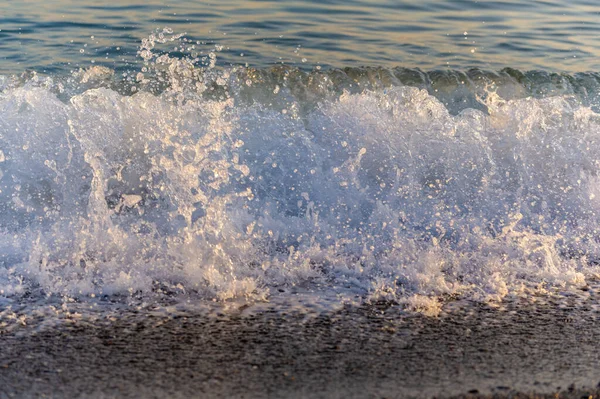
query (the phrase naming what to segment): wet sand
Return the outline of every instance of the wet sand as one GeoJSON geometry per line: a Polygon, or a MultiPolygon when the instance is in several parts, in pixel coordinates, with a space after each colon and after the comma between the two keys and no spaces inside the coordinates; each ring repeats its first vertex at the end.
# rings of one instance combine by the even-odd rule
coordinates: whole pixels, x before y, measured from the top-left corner
{"type": "Polygon", "coordinates": [[[194,398],[230,397],[237,398],[387,398],[423,397],[598,397],[600,390],[600,313],[595,305],[599,298],[597,294],[576,303],[562,300],[533,303],[514,300],[497,309],[485,305],[463,302],[448,304],[438,318],[407,313],[385,304],[362,307],[349,307],[330,313],[309,315],[278,310],[221,315],[181,314],[170,316],[128,311],[115,318],[88,322],[83,320],[60,323],[51,328],[41,328],[34,324],[0,331],[0,398],[25,397],[73,398],[78,397],[109,398],[149,397],[194,398]]]}

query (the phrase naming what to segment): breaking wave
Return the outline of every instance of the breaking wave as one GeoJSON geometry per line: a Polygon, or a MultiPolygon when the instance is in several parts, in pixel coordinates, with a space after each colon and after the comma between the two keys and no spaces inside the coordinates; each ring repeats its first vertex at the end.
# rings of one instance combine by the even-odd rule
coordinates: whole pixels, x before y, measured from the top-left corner
{"type": "Polygon", "coordinates": [[[396,301],[414,309],[436,309],[445,298],[457,296],[487,303],[521,292],[538,292],[553,287],[579,287],[600,273],[600,172],[600,118],[595,109],[600,78],[594,74],[565,75],[515,71],[422,72],[418,70],[370,68],[303,71],[285,66],[259,70],[243,67],[216,68],[216,50],[203,58],[178,58],[154,50],[157,43],[183,40],[181,36],[162,35],[145,40],[140,51],[144,69],[117,77],[114,71],[98,66],[66,76],[0,77],[0,294],[8,298],[29,295],[105,296],[118,295],[181,295],[201,301],[239,299],[260,302],[294,287],[325,292],[346,292],[366,300],[396,301]]]}

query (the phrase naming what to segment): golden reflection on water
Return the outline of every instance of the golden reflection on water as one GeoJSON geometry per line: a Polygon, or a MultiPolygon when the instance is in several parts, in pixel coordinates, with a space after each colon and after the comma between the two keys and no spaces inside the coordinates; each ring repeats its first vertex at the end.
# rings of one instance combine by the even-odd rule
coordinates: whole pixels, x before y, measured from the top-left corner
{"type": "Polygon", "coordinates": [[[599,69],[600,7],[581,0],[569,5],[557,1],[535,2],[456,1],[424,0],[417,3],[391,0],[329,1],[235,1],[229,0],[210,2],[149,0],[144,2],[129,0],[115,2],[66,0],[24,0],[5,3],[0,18],[0,72],[56,63],[115,63],[134,58],[137,44],[155,29],[167,26],[196,40],[208,40],[225,46],[230,50],[222,56],[229,62],[260,66],[282,62],[312,65],[320,64],[338,66],[370,65],[419,67],[426,69],[449,67],[463,69],[471,67],[498,69],[509,66],[520,69],[542,69],[574,72],[599,69]]]}

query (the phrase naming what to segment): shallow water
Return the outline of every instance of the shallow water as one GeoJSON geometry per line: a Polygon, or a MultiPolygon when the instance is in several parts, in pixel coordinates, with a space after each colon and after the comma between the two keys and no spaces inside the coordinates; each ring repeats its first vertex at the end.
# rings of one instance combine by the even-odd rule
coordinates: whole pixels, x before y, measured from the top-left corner
{"type": "Polygon", "coordinates": [[[427,70],[442,68],[465,69],[475,67],[494,70],[510,67],[522,70],[537,69],[574,72],[599,71],[600,37],[600,9],[595,1],[583,0],[565,1],[485,1],[465,0],[448,2],[440,0],[406,1],[387,0],[317,1],[250,1],[228,0],[214,2],[149,0],[142,3],[126,0],[109,5],[91,1],[63,0],[26,0],[4,2],[0,14],[0,74],[19,73],[26,69],[51,72],[89,66],[93,62],[117,69],[136,68],[136,52],[140,40],[155,29],[167,26],[177,32],[186,32],[191,41],[224,46],[221,62],[263,67],[281,62],[310,67],[317,65],[341,67],[354,66],[417,67],[427,70]]]}
{"type": "Polygon", "coordinates": [[[345,304],[384,301],[436,316],[446,302],[459,298],[486,303],[580,289],[600,275],[600,244],[597,227],[600,222],[600,120],[598,116],[600,77],[594,70],[594,8],[584,1],[566,8],[557,3],[463,2],[392,6],[385,2],[304,3],[268,2],[95,6],[72,2],[11,3],[1,18],[0,107],[0,288],[2,315],[13,324],[13,307],[63,298],[65,302],[223,303],[298,302],[300,307],[333,310],[345,304]]]}

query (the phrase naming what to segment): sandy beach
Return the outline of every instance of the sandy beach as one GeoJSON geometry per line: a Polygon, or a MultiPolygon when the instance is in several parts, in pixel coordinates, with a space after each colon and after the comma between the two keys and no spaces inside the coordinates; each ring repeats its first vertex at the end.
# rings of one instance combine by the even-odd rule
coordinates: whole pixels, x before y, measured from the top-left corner
{"type": "Polygon", "coordinates": [[[103,398],[153,397],[318,398],[501,397],[597,397],[600,389],[600,315],[596,306],[598,295],[594,292],[583,300],[567,298],[544,298],[536,303],[516,299],[503,304],[501,308],[461,301],[448,304],[438,318],[405,312],[385,304],[345,308],[337,312],[306,314],[278,310],[240,311],[235,314],[195,314],[159,315],[130,311],[101,321],[65,320],[52,327],[42,327],[34,323],[3,331],[0,335],[0,397],[103,398]]]}

